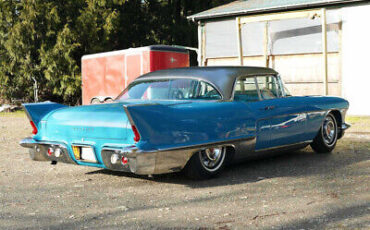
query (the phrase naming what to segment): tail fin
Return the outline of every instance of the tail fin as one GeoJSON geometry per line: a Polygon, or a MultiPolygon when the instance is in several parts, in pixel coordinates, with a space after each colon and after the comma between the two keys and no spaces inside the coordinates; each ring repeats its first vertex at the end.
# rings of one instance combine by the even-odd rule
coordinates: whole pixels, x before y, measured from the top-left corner
{"type": "Polygon", "coordinates": [[[42,103],[32,103],[22,104],[30,121],[31,121],[37,126],[44,116],[48,114],[48,113],[52,111],[63,107],[67,107],[68,106],[52,102],[44,102],[42,103]]]}

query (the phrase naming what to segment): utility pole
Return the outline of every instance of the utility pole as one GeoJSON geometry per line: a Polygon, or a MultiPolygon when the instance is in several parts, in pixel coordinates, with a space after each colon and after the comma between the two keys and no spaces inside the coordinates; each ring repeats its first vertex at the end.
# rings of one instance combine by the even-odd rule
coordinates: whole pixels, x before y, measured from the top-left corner
{"type": "Polygon", "coordinates": [[[34,101],[37,102],[38,102],[38,86],[37,81],[33,76],[32,78],[34,82],[34,101]]]}

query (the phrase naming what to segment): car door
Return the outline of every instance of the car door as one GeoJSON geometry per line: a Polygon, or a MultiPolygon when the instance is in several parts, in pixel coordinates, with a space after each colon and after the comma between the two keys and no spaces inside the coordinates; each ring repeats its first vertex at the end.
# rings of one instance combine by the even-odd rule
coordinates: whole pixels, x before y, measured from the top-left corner
{"type": "Polygon", "coordinates": [[[263,142],[265,142],[266,136],[268,136],[269,141],[256,146],[257,150],[272,148],[289,145],[302,142],[304,139],[304,135],[307,117],[305,110],[305,105],[295,98],[293,97],[284,97],[282,88],[277,76],[256,76],[256,81],[261,100],[260,102],[256,104],[256,108],[258,116],[258,120],[257,124],[259,135],[263,137],[263,142]]]}
{"type": "Polygon", "coordinates": [[[234,91],[234,101],[240,102],[244,104],[245,108],[244,112],[253,113],[253,115],[256,120],[256,142],[255,149],[261,149],[268,148],[270,143],[271,138],[270,133],[271,126],[270,121],[266,115],[265,108],[267,106],[264,101],[262,101],[257,85],[256,80],[254,76],[250,77],[242,77],[238,79],[235,84],[234,91]]]}

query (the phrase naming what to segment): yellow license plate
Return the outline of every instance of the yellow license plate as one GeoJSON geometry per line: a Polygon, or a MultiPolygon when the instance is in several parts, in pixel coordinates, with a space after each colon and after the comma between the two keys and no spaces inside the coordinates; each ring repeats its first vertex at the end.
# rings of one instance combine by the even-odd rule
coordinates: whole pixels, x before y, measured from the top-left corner
{"type": "Polygon", "coordinates": [[[76,160],[81,160],[81,147],[79,146],[72,146],[74,156],[76,160]]]}

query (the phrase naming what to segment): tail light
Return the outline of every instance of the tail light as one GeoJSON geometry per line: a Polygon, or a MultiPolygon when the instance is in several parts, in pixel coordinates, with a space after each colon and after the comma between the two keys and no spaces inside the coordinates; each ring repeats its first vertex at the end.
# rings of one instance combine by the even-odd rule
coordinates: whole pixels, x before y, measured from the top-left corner
{"type": "Polygon", "coordinates": [[[48,152],[47,152],[50,157],[54,152],[54,149],[50,147],[49,149],[48,147],[48,152]]]}
{"type": "Polygon", "coordinates": [[[134,135],[134,140],[135,142],[139,142],[140,140],[140,135],[136,127],[137,126],[132,125],[132,129],[134,133],[135,137],[134,135]]]}
{"type": "Polygon", "coordinates": [[[38,132],[37,128],[33,121],[30,121],[30,123],[33,129],[32,134],[36,135],[38,132]]]}
{"type": "Polygon", "coordinates": [[[128,159],[127,158],[123,156],[121,160],[122,164],[125,165],[128,163],[128,159]]]}

